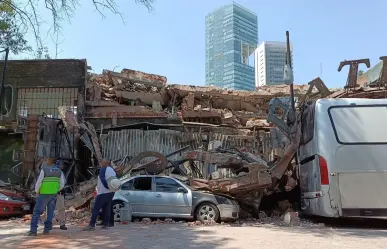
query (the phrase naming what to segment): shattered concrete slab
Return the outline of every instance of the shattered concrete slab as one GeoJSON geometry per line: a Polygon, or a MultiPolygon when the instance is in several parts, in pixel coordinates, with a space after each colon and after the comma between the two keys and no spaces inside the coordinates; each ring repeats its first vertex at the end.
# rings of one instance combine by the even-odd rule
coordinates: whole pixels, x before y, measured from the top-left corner
{"type": "MultiPolygon", "coordinates": [[[[108,113],[125,113],[125,107],[134,106],[142,106],[146,109],[160,112],[163,111],[169,115],[178,115],[183,122],[201,123],[205,123],[217,125],[228,125],[239,128],[245,127],[250,128],[256,127],[269,128],[271,125],[265,122],[268,112],[269,101],[274,97],[285,97],[290,95],[289,88],[287,85],[269,86],[258,87],[255,91],[244,91],[220,89],[212,86],[191,86],[167,84],[167,77],[128,69],[124,69],[120,72],[113,72],[109,70],[103,70],[103,73],[98,75],[94,74],[89,75],[87,82],[87,99],[86,106],[93,105],[93,108],[87,108],[87,113],[90,117],[92,113],[100,113],[98,110],[94,112],[96,101],[104,101],[108,103],[106,108],[108,113]],[[122,108],[119,110],[110,103],[118,103],[122,108]]],[[[308,85],[295,85],[294,87],[296,96],[302,96],[310,90],[308,85]]],[[[138,111],[130,111],[128,115],[118,115],[117,118],[124,118],[138,111]]],[[[143,117],[152,117],[156,116],[148,114],[143,117]]],[[[101,115],[107,119],[109,115],[101,115]]]]}

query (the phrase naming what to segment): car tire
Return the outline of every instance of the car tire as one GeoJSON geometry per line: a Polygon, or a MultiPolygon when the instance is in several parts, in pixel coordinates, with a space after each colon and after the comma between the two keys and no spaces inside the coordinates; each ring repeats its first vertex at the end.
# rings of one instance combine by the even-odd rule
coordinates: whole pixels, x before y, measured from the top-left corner
{"type": "Polygon", "coordinates": [[[114,221],[116,222],[120,222],[120,209],[124,207],[124,202],[122,201],[117,201],[117,200],[112,202],[112,212],[114,216],[114,221]]]}
{"type": "Polygon", "coordinates": [[[204,202],[200,204],[199,204],[195,210],[195,217],[198,221],[207,222],[205,221],[210,221],[211,219],[217,222],[220,220],[220,213],[217,207],[212,203],[208,202],[204,202]]]}

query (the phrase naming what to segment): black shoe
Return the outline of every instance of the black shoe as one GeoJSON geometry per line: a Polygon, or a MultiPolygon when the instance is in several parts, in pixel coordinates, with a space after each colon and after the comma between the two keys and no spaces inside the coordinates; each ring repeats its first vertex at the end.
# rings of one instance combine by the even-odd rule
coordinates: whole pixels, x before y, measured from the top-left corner
{"type": "Polygon", "coordinates": [[[37,236],[37,232],[33,232],[29,231],[28,234],[27,232],[25,236],[37,236]]]}
{"type": "Polygon", "coordinates": [[[48,235],[49,234],[49,230],[47,231],[48,230],[44,230],[43,233],[43,235],[48,235]]]}
{"type": "Polygon", "coordinates": [[[101,230],[102,229],[107,230],[109,229],[109,226],[102,226],[101,230]]]}
{"type": "Polygon", "coordinates": [[[60,230],[67,230],[67,227],[65,225],[61,225],[60,228],[60,230]]]}

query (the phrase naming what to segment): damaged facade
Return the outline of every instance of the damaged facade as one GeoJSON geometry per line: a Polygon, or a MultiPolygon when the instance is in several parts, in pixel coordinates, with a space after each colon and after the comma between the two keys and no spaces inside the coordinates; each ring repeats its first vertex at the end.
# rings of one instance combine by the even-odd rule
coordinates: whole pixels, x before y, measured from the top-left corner
{"type": "MultiPolygon", "coordinates": [[[[51,60],[47,61],[13,61],[9,62],[3,112],[3,125],[23,134],[24,146],[20,170],[20,189],[30,190],[43,159],[49,155],[60,158],[68,181],[66,206],[80,207],[91,198],[94,190],[99,163],[103,157],[113,160],[115,169],[121,174],[169,174],[188,183],[194,188],[230,196],[237,199],[243,208],[256,213],[263,197],[283,191],[288,192],[297,186],[296,167],[293,159],[299,144],[301,133],[300,122],[302,115],[289,109],[289,87],[285,85],[260,87],[255,91],[234,91],[208,87],[169,85],[166,77],[127,69],[123,69],[120,73],[104,70],[101,75],[87,73],[86,60],[51,60]],[[23,68],[23,73],[17,73],[23,68]]],[[[340,90],[327,88],[319,77],[306,85],[294,86],[298,106],[302,106],[309,99],[358,95],[359,89],[340,90]]]]}

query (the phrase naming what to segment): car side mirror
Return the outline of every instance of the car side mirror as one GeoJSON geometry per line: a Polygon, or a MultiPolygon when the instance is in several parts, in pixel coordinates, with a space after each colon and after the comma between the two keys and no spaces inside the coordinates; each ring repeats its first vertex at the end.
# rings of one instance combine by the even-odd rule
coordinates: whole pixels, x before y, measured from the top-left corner
{"type": "Polygon", "coordinates": [[[178,187],[177,190],[179,193],[187,193],[188,192],[185,188],[181,187],[178,187]]]}

